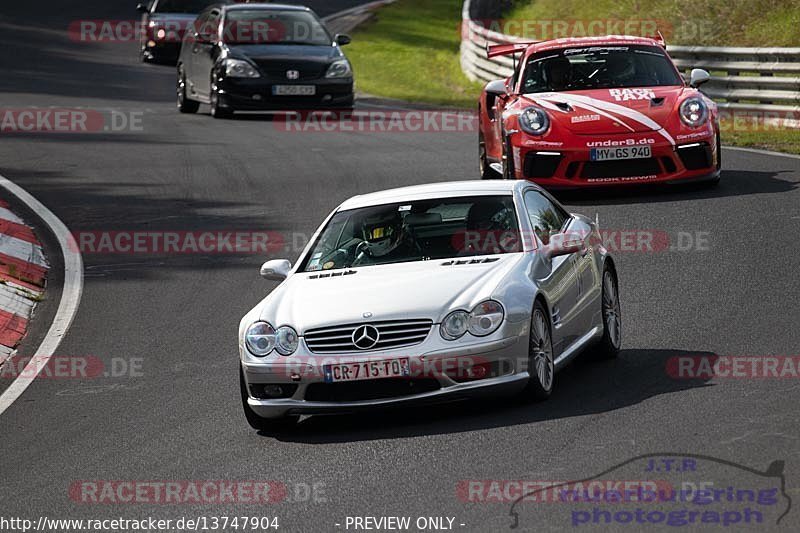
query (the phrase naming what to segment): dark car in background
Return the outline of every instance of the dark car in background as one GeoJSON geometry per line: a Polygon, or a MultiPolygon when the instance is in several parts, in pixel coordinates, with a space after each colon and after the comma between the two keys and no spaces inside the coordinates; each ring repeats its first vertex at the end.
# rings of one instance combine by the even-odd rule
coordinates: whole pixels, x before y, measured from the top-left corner
{"type": "Polygon", "coordinates": [[[214,3],[213,0],[151,0],[150,2],[137,4],[137,10],[142,14],[140,38],[140,57],[142,61],[169,64],[174,64],[177,60],[186,29],[191,26],[198,14],[210,4],[214,3]]]}
{"type": "Polygon", "coordinates": [[[235,111],[324,110],[352,111],[354,103],[353,70],[341,47],[350,42],[350,37],[342,34],[332,36],[317,15],[307,7],[262,3],[256,4],[218,4],[209,7],[198,16],[193,28],[184,38],[177,66],[177,94],[179,111],[194,114],[202,103],[210,104],[212,117],[230,117],[235,111]]]}

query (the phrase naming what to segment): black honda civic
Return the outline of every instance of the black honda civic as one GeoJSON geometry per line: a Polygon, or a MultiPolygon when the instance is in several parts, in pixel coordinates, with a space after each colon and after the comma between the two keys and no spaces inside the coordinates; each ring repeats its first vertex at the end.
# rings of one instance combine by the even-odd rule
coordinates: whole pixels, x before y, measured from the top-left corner
{"type": "Polygon", "coordinates": [[[345,111],[352,110],[354,103],[353,73],[350,63],[339,47],[350,43],[350,36],[339,34],[333,38],[317,15],[307,7],[273,4],[215,4],[204,10],[184,37],[177,66],[177,94],[179,111],[194,114],[202,103],[210,104],[212,116],[219,118],[231,116],[235,111],[308,110],[326,109],[345,111]]]}

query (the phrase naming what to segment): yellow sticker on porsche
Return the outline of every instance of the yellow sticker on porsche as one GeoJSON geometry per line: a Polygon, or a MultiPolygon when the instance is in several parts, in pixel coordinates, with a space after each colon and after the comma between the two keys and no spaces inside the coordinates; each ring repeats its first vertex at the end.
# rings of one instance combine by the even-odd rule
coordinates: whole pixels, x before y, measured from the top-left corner
{"type": "Polygon", "coordinates": [[[409,358],[382,361],[373,361],[342,364],[324,365],[324,378],[326,383],[340,382],[345,381],[355,381],[386,378],[397,378],[408,377],[410,373],[409,358]]]}
{"type": "Polygon", "coordinates": [[[652,153],[650,146],[631,146],[627,147],[605,148],[592,148],[590,151],[590,161],[624,160],[629,159],[639,159],[650,158],[652,153]]]}

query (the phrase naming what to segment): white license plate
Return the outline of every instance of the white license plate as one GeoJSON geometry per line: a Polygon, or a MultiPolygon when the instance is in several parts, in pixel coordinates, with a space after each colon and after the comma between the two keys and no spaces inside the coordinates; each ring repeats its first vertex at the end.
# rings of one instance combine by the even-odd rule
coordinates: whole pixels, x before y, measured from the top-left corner
{"type": "Polygon", "coordinates": [[[312,96],[316,95],[316,85],[275,85],[272,89],[272,94],[276,96],[312,96]]]}
{"type": "Polygon", "coordinates": [[[652,155],[651,146],[633,146],[631,147],[601,148],[592,148],[590,152],[590,161],[624,160],[629,159],[639,159],[650,158],[652,155]]]}
{"type": "Polygon", "coordinates": [[[326,383],[340,382],[345,381],[356,381],[386,378],[408,377],[410,374],[409,359],[405,358],[385,361],[373,361],[354,363],[327,365],[324,366],[324,378],[326,383]]]}

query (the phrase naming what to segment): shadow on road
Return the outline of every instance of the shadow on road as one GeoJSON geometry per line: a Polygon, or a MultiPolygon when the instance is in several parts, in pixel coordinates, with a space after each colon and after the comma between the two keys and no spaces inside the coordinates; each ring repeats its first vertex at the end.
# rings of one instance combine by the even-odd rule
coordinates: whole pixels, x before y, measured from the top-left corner
{"type": "Polygon", "coordinates": [[[555,192],[556,197],[565,204],[576,205],[619,205],[687,201],[761,194],[770,194],[794,191],[798,186],[797,182],[780,179],[781,174],[796,174],[795,170],[764,171],[737,170],[724,170],[719,185],[712,188],[699,184],[686,184],[666,186],[662,185],[647,185],[627,187],[619,190],[605,189],[586,191],[571,191],[555,192]]]}
{"type": "Polygon", "coordinates": [[[666,372],[667,363],[672,357],[689,355],[710,357],[714,355],[708,352],[691,352],[676,350],[656,350],[635,349],[623,351],[617,360],[609,362],[576,362],[557,376],[555,392],[548,401],[538,404],[526,404],[512,397],[480,402],[476,400],[454,404],[376,411],[360,414],[329,416],[312,416],[302,421],[290,432],[263,436],[276,438],[281,441],[317,444],[351,442],[402,438],[426,435],[456,433],[519,425],[602,413],[634,405],[649,399],[699,387],[710,386],[707,379],[678,380],[670,377],[666,372]]]}

